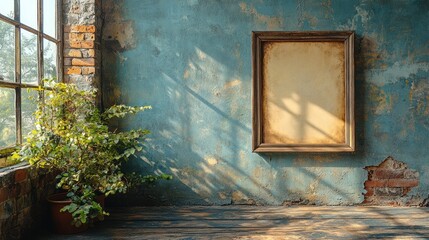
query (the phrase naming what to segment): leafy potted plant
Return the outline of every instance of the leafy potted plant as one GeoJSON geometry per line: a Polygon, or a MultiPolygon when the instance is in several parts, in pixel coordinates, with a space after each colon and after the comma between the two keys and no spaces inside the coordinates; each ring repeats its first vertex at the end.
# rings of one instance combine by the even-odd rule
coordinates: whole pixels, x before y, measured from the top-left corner
{"type": "MultiPolygon", "coordinates": [[[[28,136],[20,151],[14,154],[14,158],[18,158],[40,168],[44,168],[57,173],[57,188],[63,190],[62,194],[49,197],[50,202],[64,204],[52,208],[54,213],[61,211],[60,216],[67,226],[61,226],[56,231],[62,233],[67,233],[84,230],[88,222],[97,218],[101,219],[108,214],[104,209],[102,196],[125,192],[129,186],[121,169],[121,163],[135,153],[142,150],[144,138],[150,131],[141,129],[120,132],[109,130],[108,121],[113,118],[122,118],[129,114],[134,114],[151,108],[150,106],[136,107],[117,105],[111,107],[102,113],[98,109],[94,103],[95,91],[80,90],[76,85],[50,82],[48,88],[39,90],[44,92],[44,101],[38,101],[38,108],[35,114],[35,128],[28,136]],[[69,226],[71,220],[76,229],[69,226]]],[[[61,220],[53,220],[54,224],[58,224],[61,220]]]]}

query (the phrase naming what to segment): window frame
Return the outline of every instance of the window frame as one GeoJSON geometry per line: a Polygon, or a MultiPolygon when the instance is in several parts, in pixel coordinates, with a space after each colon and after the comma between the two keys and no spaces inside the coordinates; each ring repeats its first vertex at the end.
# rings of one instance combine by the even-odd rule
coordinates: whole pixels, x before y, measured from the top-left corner
{"type": "MultiPolygon", "coordinates": [[[[6,16],[0,13],[0,20],[14,27],[15,41],[14,45],[15,55],[14,69],[15,77],[14,81],[8,81],[4,79],[0,79],[0,88],[7,89],[15,89],[15,107],[16,127],[15,132],[16,138],[15,145],[11,146],[0,146],[0,158],[9,155],[17,146],[21,145],[23,141],[22,130],[22,104],[21,97],[22,90],[29,89],[36,89],[42,86],[43,88],[44,66],[44,40],[48,40],[56,45],[56,54],[57,82],[63,82],[63,59],[62,55],[63,51],[62,6],[62,0],[56,0],[56,36],[51,36],[43,32],[43,0],[37,0],[37,30],[21,22],[20,15],[20,0],[14,0],[14,14],[13,19],[6,16]],[[22,29],[36,35],[37,39],[37,67],[38,71],[37,80],[37,84],[22,83],[21,72],[21,36],[22,29]]],[[[43,93],[40,93],[38,97],[43,100],[43,93]]]]}

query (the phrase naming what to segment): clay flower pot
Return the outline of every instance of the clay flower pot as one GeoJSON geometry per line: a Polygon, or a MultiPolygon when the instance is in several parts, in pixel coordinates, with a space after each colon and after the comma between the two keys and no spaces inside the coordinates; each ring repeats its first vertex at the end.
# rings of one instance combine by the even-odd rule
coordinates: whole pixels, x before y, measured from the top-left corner
{"type": "Polygon", "coordinates": [[[47,199],[49,203],[50,207],[50,212],[53,225],[53,229],[55,233],[62,234],[73,234],[82,232],[88,230],[88,224],[84,224],[79,227],[72,225],[73,218],[71,213],[67,212],[59,212],[63,207],[70,204],[71,200],[66,197],[66,193],[59,193],[49,196],[47,199]]]}

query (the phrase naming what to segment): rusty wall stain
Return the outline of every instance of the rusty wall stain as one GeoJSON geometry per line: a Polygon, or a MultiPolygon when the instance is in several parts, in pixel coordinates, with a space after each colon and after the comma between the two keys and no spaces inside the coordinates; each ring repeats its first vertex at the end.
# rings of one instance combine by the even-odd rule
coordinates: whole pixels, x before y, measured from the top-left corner
{"type": "Polygon", "coordinates": [[[386,94],[384,90],[382,88],[378,87],[375,85],[370,85],[369,94],[369,96],[375,104],[374,104],[372,109],[375,115],[376,114],[382,114],[391,111],[393,107],[393,101],[392,101],[390,96],[386,94]]]}
{"type": "Polygon", "coordinates": [[[356,57],[356,66],[361,66],[362,69],[386,69],[388,65],[384,62],[387,54],[385,49],[379,49],[379,47],[377,43],[377,39],[371,38],[367,36],[361,38],[359,42],[360,53],[356,57]]]}
{"type": "Polygon", "coordinates": [[[419,80],[411,82],[409,93],[410,108],[412,108],[414,112],[418,115],[422,115],[426,116],[429,115],[429,83],[425,80],[427,79],[419,79],[419,80]]]}
{"type": "Polygon", "coordinates": [[[279,17],[274,17],[263,15],[257,12],[256,8],[243,2],[242,1],[239,5],[242,12],[253,17],[257,23],[266,25],[266,27],[270,30],[272,30],[281,27],[283,24],[283,19],[279,17]]]}

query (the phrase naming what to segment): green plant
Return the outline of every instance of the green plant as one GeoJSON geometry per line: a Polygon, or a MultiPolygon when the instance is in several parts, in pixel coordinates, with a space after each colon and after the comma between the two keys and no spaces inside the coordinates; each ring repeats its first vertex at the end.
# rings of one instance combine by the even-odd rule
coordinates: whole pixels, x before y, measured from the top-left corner
{"type": "Polygon", "coordinates": [[[150,106],[136,107],[117,105],[111,107],[101,114],[94,103],[95,91],[81,90],[76,85],[50,82],[45,90],[40,87],[39,91],[44,91],[45,97],[44,101],[38,101],[38,108],[35,114],[35,129],[30,132],[20,151],[14,154],[14,158],[18,158],[38,167],[48,169],[57,173],[57,188],[65,190],[72,203],[61,210],[71,212],[74,219],[73,223],[78,226],[96,217],[101,218],[107,214],[95,199],[96,194],[102,194],[106,196],[120,192],[124,193],[129,186],[121,169],[121,163],[135,153],[143,149],[143,139],[150,131],[141,129],[119,132],[109,130],[108,121],[113,118],[122,118],[129,114],[134,114],[151,108],[150,106]]]}
{"type": "Polygon", "coordinates": [[[154,175],[141,175],[134,173],[136,172],[131,172],[133,173],[126,174],[126,184],[128,189],[130,188],[139,186],[145,184],[152,184],[159,180],[171,180],[172,178],[172,176],[168,174],[154,175]]]}
{"type": "Polygon", "coordinates": [[[20,161],[11,157],[10,154],[17,150],[16,146],[15,148],[12,148],[0,149],[0,168],[9,166],[14,165],[20,163],[20,161]]]}

